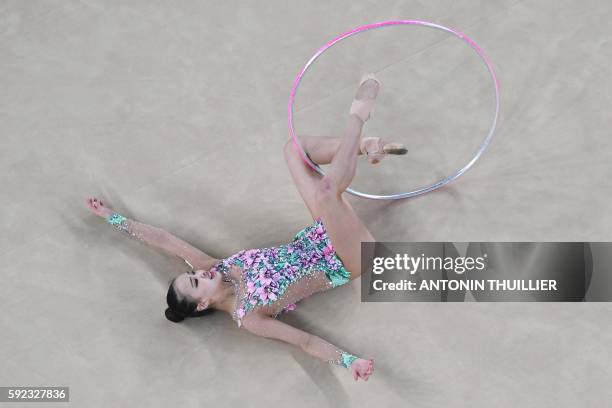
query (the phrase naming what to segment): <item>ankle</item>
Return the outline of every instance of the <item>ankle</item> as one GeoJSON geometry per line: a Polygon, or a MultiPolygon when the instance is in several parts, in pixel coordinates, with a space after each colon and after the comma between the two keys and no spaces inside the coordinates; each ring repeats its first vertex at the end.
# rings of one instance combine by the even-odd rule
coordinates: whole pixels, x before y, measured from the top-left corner
{"type": "Polygon", "coordinates": [[[365,122],[358,114],[354,113],[350,113],[349,116],[349,121],[352,121],[356,123],[361,126],[362,126],[366,123],[365,122]]]}

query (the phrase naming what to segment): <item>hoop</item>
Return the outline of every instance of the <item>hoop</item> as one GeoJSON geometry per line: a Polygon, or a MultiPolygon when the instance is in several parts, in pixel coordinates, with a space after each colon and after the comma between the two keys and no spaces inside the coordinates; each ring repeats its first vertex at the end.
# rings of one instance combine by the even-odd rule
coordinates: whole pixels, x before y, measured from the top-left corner
{"type": "Polygon", "coordinates": [[[292,87],[288,105],[288,118],[290,135],[302,158],[309,166],[320,174],[325,175],[324,171],[307,157],[296,136],[293,123],[293,105],[297,89],[303,76],[314,61],[325,51],[338,42],[357,33],[371,29],[394,25],[420,25],[434,28],[449,32],[465,42],[478,54],[486,66],[494,84],[496,108],[491,128],[476,154],[465,166],[453,174],[430,185],[407,192],[388,195],[378,195],[357,191],[349,187],[345,190],[359,197],[383,200],[391,200],[411,197],[427,193],[443,186],[456,179],[468,170],[481,156],[491,140],[497,123],[500,102],[499,91],[499,84],[490,60],[486,56],[483,50],[471,39],[461,32],[441,25],[419,20],[396,20],[381,22],[362,26],[340,35],[326,44],[314,54],[297,76],[292,87]]]}

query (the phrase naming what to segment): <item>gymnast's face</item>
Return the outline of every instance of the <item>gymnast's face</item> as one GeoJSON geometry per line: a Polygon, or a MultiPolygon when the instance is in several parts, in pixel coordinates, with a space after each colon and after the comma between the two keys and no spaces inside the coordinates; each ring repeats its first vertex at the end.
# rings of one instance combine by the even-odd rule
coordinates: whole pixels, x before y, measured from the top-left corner
{"type": "Polygon", "coordinates": [[[184,296],[191,298],[198,302],[197,310],[200,311],[206,309],[210,304],[210,302],[213,297],[220,289],[222,278],[221,273],[213,271],[199,270],[184,273],[179,275],[175,281],[175,287],[178,292],[184,296]]]}

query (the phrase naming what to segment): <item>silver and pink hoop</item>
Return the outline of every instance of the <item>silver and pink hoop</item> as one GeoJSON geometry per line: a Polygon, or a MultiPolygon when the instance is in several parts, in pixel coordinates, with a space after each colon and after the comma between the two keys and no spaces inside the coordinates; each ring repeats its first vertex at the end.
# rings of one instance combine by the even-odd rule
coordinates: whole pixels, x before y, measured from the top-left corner
{"type": "Polygon", "coordinates": [[[443,186],[458,178],[470,168],[481,156],[491,140],[496,127],[499,111],[500,102],[499,91],[499,84],[490,60],[486,56],[483,50],[471,39],[464,34],[456,30],[440,25],[429,22],[416,20],[394,20],[365,25],[354,29],[339,36],[330,41],[317,51],[305,65],[297,76],[292,87],[288,105],[288,118],[290,135],[302,158],[307,164],[321,175],[326,173],[315,163],[310,160],[305,153],[296,136],[293,121],[293,105],[297,89],[305,73],[315,60],[328,49],[345,38],[367,30],[395,25],[419,25],[439,29],[451,33],[469,45],[480,57],[486,66],[493,82],[495,94],[495,111],[491,127],[486,137],[474,157],[463,167],[451,175],[430,185],[406,192],[387,195],[378,195],[357,191],[349,187],[345,190],[359,197],[383,200],[391,200],[411,197],[427,193],[443,186]]]}

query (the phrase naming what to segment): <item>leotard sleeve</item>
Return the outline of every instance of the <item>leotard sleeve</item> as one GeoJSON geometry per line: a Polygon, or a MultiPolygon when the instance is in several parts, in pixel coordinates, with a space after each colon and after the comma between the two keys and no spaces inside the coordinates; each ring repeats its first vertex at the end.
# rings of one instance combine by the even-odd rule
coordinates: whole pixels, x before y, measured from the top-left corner
{"type": "Polygon", "coordinates": [[[249,314],[243,321],[242,327],[254,334],[265,337],[279,339],[299,347],[309,354],[323,361],[334,364],[347,368],[359,357],[350,354],[343,350],[319,337],[311,334],[268,316],[257,314],[249,314]]]}

